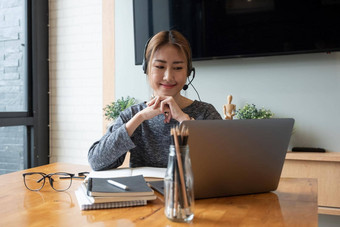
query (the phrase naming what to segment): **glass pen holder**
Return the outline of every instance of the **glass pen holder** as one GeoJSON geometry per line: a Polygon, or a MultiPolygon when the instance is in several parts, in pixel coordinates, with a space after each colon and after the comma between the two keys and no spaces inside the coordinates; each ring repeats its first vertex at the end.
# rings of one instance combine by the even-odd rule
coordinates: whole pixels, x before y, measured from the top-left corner
{"type": "Polygon", "coordinates": [[[193,177],[189,152],[189,146],[180,146],[180,152],[178,152],[180,155],[180,159],[177,159],[176,150],[174,145],[170,145],[170,149],[167,169],[164,180],[165,212],[166,217],[171,220],[177,222],[189,222],[193,220],[194,214],[194,200],[193,181],[193,177]]]}

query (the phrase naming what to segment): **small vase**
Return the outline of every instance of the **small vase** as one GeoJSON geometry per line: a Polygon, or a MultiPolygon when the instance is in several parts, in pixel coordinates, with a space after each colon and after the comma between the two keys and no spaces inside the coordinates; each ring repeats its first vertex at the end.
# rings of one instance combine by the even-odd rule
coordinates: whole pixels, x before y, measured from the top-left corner
{"type": "Polygon", "coordinates": [[[189,152],[189,147],[188,145],[180,147],[180,159],[177,159],[176,151],[174,145],[171,145],[169,155],[168,164],[164,180],[165,196],[165,214],[167,218],[173,221],[178,222],[189,222],[193,220],[194,216],[194,198],[193,181],[193,177],[189,152]]]}

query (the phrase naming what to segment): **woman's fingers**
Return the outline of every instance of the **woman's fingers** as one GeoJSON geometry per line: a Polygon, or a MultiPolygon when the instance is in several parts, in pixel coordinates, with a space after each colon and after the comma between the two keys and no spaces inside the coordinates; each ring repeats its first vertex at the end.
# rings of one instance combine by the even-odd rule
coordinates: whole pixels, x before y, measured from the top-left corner
{"type": "Polygon", "coordinates": [[[160,108],[161,112],[164,112],[162,113],[167,112],[171,112],[169,104],[165,101],[163,100],[160,104],[160,108]]]}
{"type": "Polygon", "coordinates": [[[159,96],[155,97],[154,101],[155,100],[153,104],[153,108],[155,109],[158,108],[162,100],[163,99],[159,96]]]}
{"type": "Polygon", "coordinates": [[[165,120],[164,118],[164,123],[169,123],[171,119],[171,112],[164,112],[165,120]]]}
{"type": "Polygon", "coordinates": [[[147,103],[148,107],[152,108],[153,110],[157,110],[158,108],[158,114],[164,114],[165,118],[164,117],[164,122],[169,123],[172,118],[176,119],[176,120],[180,119],[183,114],[184,114],[176,102],[173,98],[174,97],[164,96],[165,97],[159,96],[157,96],[151,100],[147,103]]]}
{"type": "Polygon", "coordinates": [[[146,103],[147,106],[152,106],[154,103],[154,99],[151,100],[146,103]]]}

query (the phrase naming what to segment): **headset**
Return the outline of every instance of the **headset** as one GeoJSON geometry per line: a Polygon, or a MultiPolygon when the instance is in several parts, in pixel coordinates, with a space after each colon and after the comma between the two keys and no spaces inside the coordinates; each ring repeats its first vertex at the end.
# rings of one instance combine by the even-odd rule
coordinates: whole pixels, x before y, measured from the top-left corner
{"type": "MultiPolygon", "coordinates": [[[[188,88],[190,84],[191,84],[195,77],[195,68],[193,67],[192,66],[191,70],[193,73],[192,79],[191,80],[187,79],[189,80],[189,83],[184,85],[183,88],[183,89],[185,92],[188,88]]],[[[190,71],[189,74],[187,78],[190,78],[189,77],[191,73],[190,71]]]]}
{"type": "MultiPolygon", "coordinates": [[[[184,85],[183,88],[184,92],[185,91],[188,89],[189,85],[194,86],[191,84],[195,77],[195,69],[196,68],[192,67],[191,59],[188,59],[188,72],[187,79],[191,74],[192,71],[193,73],[193,75],[191,80],[189,80],[188,78],[189,83],[184,85]]],[[[146,58],[146,54],[147,48],[149,44],[150,40],[154,37],[150,37],[147,41],[144,47],[144,52],[142,64],[142,68],[145,75],[147,72],[148,62],[146,58]]]]}
{"type": "Polygon", "coordinates": [[[148,63],[146,59],[146,51],[150,41],[152,38],[151,36],[147,41],[144,47],[143,58],[142,64],[142,68],[145,75],[147,72],[147,67],[148,63]]]}

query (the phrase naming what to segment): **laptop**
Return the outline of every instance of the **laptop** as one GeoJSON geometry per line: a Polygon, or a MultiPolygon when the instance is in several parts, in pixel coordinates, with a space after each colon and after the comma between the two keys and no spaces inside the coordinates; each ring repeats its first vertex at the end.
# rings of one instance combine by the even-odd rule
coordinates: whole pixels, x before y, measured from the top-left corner
{"type": "Polygon", "coordinates": [[[189,145],[192,168],[194,179],[194,191],[195,199],[240,195],[267,192],[273,191],[277,189],[280,178],[294,123],[294,119],[284,119],[227,120],[205,120],[185,121],[181,123],[189,128],[189,145]]]}

